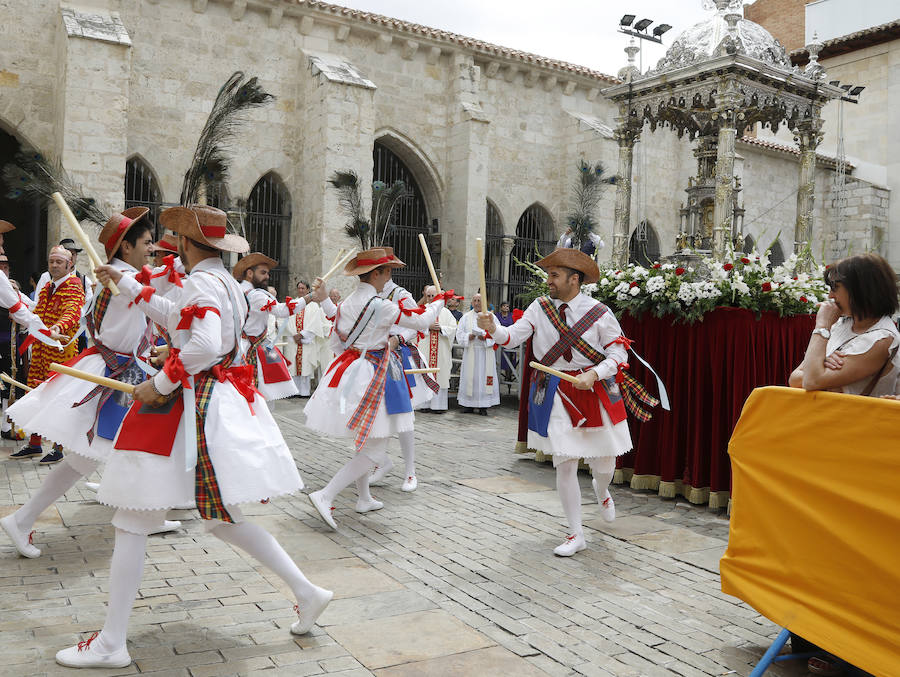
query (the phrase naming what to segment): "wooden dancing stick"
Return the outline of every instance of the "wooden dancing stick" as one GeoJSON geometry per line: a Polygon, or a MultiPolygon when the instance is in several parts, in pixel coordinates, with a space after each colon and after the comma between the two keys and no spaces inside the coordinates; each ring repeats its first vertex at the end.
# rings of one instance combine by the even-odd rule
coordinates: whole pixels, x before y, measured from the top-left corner
{"type": "Polygon", "coordinates": [[[406,374],[425,374],[436,373],[440,372],[440,368],[415,368],[411,369],[405,369],[404,372],[406,374]]]}
{"type": "Polygon", "coordinates": [[[322,281],[324,282],[336,272],[345,266],[350,260],[356,256],[357,250],[353,247],[349,252],[338,259],[326,273],[321,276],[322,281]]]}
{"type": "Polygon", "coordinates": [[[531,368],[542,371],[551,375],[559,377],[560,379],[568,381],[574,384],[578,383],[578,379],[575,377],[558,370],[552,368],[535,361],[531,361],[529,365],[531,368]]]}
{"type": "MultiPolygon", "coordinates": [[[[59,192],[55,192],[51,196],[59,209],[68,222],[76,237],[81,243],[91,263],[90,270],[90,275],[96,284],[97,280],[93,270],[104,263],[99,257],[87,235],[81,227],[68,205],[59,192]]],[[[106,285],[113,295],[119,295],[119,290],[116,284],[111,280],[106,285]]]]}
{"type": "Polygon", "coordinates": [[[432,260],[424,235],[419,233],[418,237],[426,262],[429,271],[434,285],[436,289],[436,296],[442,292],[441,286],[433,264],[432,260]]]}
{"type": "Polygon", "coordinates": [[[5,373],[0,373],[0,380],[22,389],[26,391],[30,391],[34,389],[12,378],[4,372],[5,373]]]}
{"type": "Polygon", "coordinates": [[[129,394],[133,394],[135,389],[134,385],[122,382],[105,377],[96,375],[77,369],[56,363],[51,363],[49,369],[57,372],[94,383],[103,386],[129,394]]]}
{"type": "Polygon", "coordinates": [[[489,309],[486,290],[486,281],[484,263],[484,257],[483,242],[481,238],[476,238],[478,264],[480,276],[481,292],[482,300],[481,298],[482,312],[484,313],[488,313],[489,309]]]}
{"type": "Polygon", "coordinates": [[[346,248],[341,248],[336,255],[333,260],[331,265],[334,267],[340,259],[346,252],[346,248]]]}

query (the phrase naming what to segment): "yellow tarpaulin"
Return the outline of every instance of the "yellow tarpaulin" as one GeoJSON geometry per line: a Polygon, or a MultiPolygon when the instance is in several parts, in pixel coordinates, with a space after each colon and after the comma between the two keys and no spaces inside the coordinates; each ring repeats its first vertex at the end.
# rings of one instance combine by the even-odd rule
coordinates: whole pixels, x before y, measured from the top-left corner
{"type": "Polygon", "coordinates": [[[767,618],[872,674],[895,677],[900,675],[900,401],[773,387],[756,389],[747,400],[729,445],[733,474],[733,498],[728,549],[721,562],[722,591],[746,602],[767,618]]]}

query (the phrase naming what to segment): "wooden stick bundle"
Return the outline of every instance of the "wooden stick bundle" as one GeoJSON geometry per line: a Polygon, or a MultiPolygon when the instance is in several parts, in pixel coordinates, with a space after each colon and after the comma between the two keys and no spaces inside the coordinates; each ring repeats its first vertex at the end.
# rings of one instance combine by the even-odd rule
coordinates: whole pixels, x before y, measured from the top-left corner
{"type": "Polygon", "coordinates": [[[436,289],[436,295],[442,293],[441,286],[433,264],[432,260],[424,235],[419,233],[418,237],[433,283],[436,289]]]}
{"type": "MultiPolygon", "coordinates": [[[[97,282],[94,269],[104,263],[95,251],[91,242],[87,235],[81,227],[68,205],[59,192],[55,192],[51,196],[59,209],[68,222],[76,237],[80,242],[90,261],[90,270],[89,272],[95,283],[97,282]]],[[[119,295],[119,290],[116,284],[111,279],[107,286],[114,295],[119,295]]]]}
{"type": "Polygon", "coordinates": [[[563,380],[565,380],[574,384],[578,382],[577,378],[563,372],[544,365],[535,361],[531,361],[529,364],[530,367],[558,377],[563,380]]]}
{"type": "Polygon", "coordinates": [[[56,363],[51,363],[49,369],[57,372],[94,383],[103,386],[129,394],[133,394],[135,389],[134,385],[122,382],[102,376],[95,375],[84,371],[56,363]]]}
{"type": "Polygon", "coordinates": [[[5,373],[0,373],[0,380],[22,389],[26,391],[31,391],[33,388],[26,385],[12,378],[5,373]]]}

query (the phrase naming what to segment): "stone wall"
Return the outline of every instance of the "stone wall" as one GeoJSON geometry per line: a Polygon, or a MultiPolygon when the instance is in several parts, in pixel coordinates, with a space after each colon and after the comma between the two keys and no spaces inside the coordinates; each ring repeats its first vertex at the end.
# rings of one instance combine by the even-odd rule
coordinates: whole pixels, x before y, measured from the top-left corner
{"type": "Polygon", "coordinates": [[[808,0],[756,0],[751,4],[745,4],[744,9],[745,18],[763,26],[777,39],[784,45],[788,52],[805,46],[805,6],[808,0]]]}
{"type": "Polygon", "coordinates": [[[848,178],[845,189],[846,202],[842,209],[836,192],[832,190],[825,196],[824,207],[828,229],[825,235],[826,250],[833,261],[854,254],[871,251],[887,256],[890,196],[889,190],[848,178]]]}

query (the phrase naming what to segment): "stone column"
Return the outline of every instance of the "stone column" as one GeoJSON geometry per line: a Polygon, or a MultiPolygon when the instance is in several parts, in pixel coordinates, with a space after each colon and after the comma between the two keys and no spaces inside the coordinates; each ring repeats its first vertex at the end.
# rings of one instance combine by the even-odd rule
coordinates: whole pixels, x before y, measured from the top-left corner
{"type": "Polygon", "coordinates": [[[822,138],[821,130],[823,121],[818,115],[818,109],[814,118],[800,122],[794,131],[795,135],[795,141],[798,145],[800,150],[800,160],[797,199],[797,206],[794,241],[794,252],[800,255],[805,252],[808,257],[811,253],[809,246],[811,242],[813,230],[813,214],[815,191],[816,150],[822,138]]]}
{"type": "MultiPolygon", "coordinates": [[[[118,209],[122,209],[124,197],[124,176],[126,168],[129,94],[132,52],[130,38],[118,16],[99,12],[83,13],[77,9],[61,8],[60,51],[57,72],[57,148],[40,150],[58,158],[75,184],[81,187],[85,195],[118,209]]],[[[73,237],[69,226],[54,207],[48,219],[47,242],[54,244],[64,237],[73,237]]],[[[85,227],[97,251],[103,250],[96,240],[97,228],[85,227]]],[[[88,263],[87,254],[81,253],[77,265],[83,273],[88,263]]]]}
{"type": "Polygon", "coordinates": [[[616,177],[616,198],[614,219],[612,261],[615,266],[623,267],[627,264],[628,256],[628,240],[630,229],[630,223],[633,155],[634,145],[640,137],[640,130],[628,122],[624,115],[618,119],[619,125],[616,130],[615,134],[619,149],[618,160],[618,169],[616,177]]]}
{"type": "Polygon", "coordinates": [[[510,236],[504,236],[501,241],[502,248],[501,269],[502,284],[501,289],[501,301],[508,299],[509,273],[509,264],[512,250],[515,243],[515,238],[510,236]]]}
{"type": "Polygon", "coordinates": [[[445,208],[441,222],[442,257],[441,264],[444,286],[458,290],[469,296],[478,284],[477,250],[474,237],[468,235],[473,232],[484,238],[488,178],[490,157],[487,135],[489,120],[479,103],[480,89],[480,68],[474,64],[473,56],[455,52],[451,59],[451,75],[449,105],[448,163],[445,208]]]}
{"type": "Polygon", "coordinates": [[[718,261],[722,261],[725,255],[727,243],[731,238],[734,209],[733,199],[735,148],[736,130],[733,123],[729,120],[719,128],[718,139],[716,170],[716,182],[714,204],[713,240],[712,247],[714,258],[718,261]]]}

